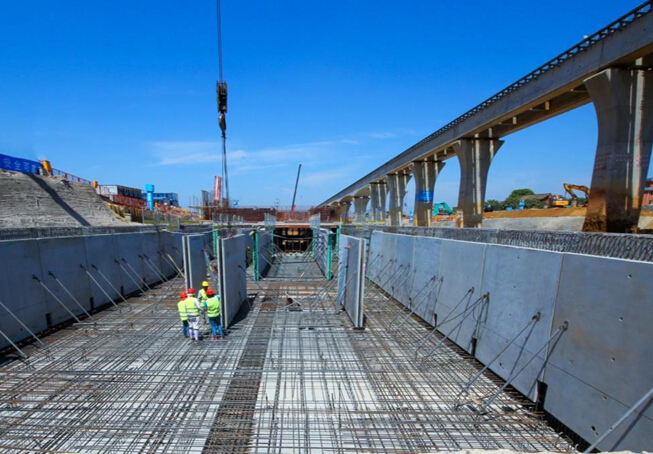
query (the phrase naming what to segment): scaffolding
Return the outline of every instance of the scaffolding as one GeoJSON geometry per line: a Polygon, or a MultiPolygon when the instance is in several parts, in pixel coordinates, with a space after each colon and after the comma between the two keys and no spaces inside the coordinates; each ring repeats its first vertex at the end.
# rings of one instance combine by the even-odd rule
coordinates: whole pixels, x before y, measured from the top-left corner
{"type": "MultiPolygon", "coordinates": [[[[453,451],[471,449],[511,449],[521,451],[574,451],[571,443],[548,426],[532,404],[513,391],[501,391],[489,404],[487,398],[498,392],[505,382],[488,372],[476,377],[483,366],[451,343],[371,282],[366,282],[366,329],[356,331],[336,303],[337,282],[303,277],[285,256],[278,265],[284,279],[248,282],[253,304],[246,305],[224,341],[203,341],[197,346],[182,337],[176,304],[182,281],[180,277],[129,300],[131,311],[122,311],[116,306],[94,315],[95,323],[77,323],[44,339],[48,349],[26,348],[30,362],[15,361],[0,368],[0,451],[5,452],[163,453],[404,452],[453,451]],[[433,353],[427,356],[416,355],[418,348],[433,353]],[[467,387],[463,400],[460,392],[467,387]]],[[[296,258],[309,263],[309,256],[296,258]]],[[[205,340],[209,329],[203,326],[205,340]]]]}

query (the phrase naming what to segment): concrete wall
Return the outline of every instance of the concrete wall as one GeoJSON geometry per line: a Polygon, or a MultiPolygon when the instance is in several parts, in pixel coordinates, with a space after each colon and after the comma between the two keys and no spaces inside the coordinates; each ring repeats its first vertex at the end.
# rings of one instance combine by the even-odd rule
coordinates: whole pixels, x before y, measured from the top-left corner
{"type": "MultiPolygon", "coordinates": [[[[589,442],[593,442],[653,386],[653,369],[649,366],[653,353],[653,336],[650,329],[653,324],[653,264],[629,260],[539,250],[507,246],[373,232],[370,243],[368,277],[406,306],[414,309],[419,303],[419,291],[425,287],[429,297],[416,309],[415,313],[433,326],[436,322],[439,331],[484,364],[492,363],[490,369],[505,380],[524,368],[510,383],[531,400],[538,400],[538,381],[548,385],[543,408],[589,442]],[[394,272],[400,277],[410,261],[414,270],[401,290],[396,279],[388,279],[394,272]],[[556,336],[549,345],[548,340],[565,321],[569,321],[569,329],[556,336]],[[529,325],[529,321],[539,312],[539,319],[529,325]]],[[[602,450],[626,450],[641,451],[653,445],[653,410],[649,401],[598,448],[602,450]]]]}
{"type": "Polygon", "coordinates": [[[366,241],[357,238],[341,235],[339,256],[340,258],[338,274],[338,294],[339,300],[356,328],[362,328],[364,324],[364,287],[365,281],[364,276],[365,270],[364,266],[366,251],[366,241]]]}
{"type": "MultiPolygon", "coordinates": [[[[144,286],[138,278],[144,278],[150,285],[160,280],[151,267],[146,267],[142,258],[146,254],[155,265],[161,267],[159,250],[171,249],[169,245],[181,240],[180,236],[165,232],[148,231],[143,233],[108,234],[87,236],[51,237],[0,241],[0,301],[32,331],[36,333],[43,331],[47,328],[73,319],[70,312],[80,318],[84,313],[114,301],[121,301],[120,292],[126,295],[137,291],[144,286]],[[37,277],[55,296],[46,291],[32,276],[37,277]],[[123,258],[132,266],[136,274],[124,263],[123,258]],[[97,282],[90,278],[81,266],[86,269],[97,282]],[[71,297],[55,278],[71,293],[71,297]]],[[[0,329],[15,342],[26,339],[30,334],[4,310],[0,307],[0,329]]],[[[164,271],[167,277],[176,274],[170,267],[164,271]]],[[[3,338],[0,342],[0,348],[7,348],[8,344],[3,338]]]]}
{"type": "Polygon", "coordinates": [[[207,265],[204,253],[206,245],[204,235],[199,234],[185,236],[183,239],[183,254],[184,272],[187,288],[192,287],[198,291],[201,287],[201,283],[207,279],[207,265]]]}
{"type": "Polygon", "coordinates": [[[271,266],[271,257],[270,250],[273,239],[273,230],[258,230],[258,249],[256,252],[258,255],[258,272],[261,277],[265,277],[271,266]]]}
{"type": "Polygon", "coordinates": [[[223,322],[227,327],[231,324],[242,305],[247,299],[246,253],[246,249],[248,242],[248,238],[242,234],[231,238],[220,239],[220,264],[219,269],[221,285],[221,297],[223,322]]]}

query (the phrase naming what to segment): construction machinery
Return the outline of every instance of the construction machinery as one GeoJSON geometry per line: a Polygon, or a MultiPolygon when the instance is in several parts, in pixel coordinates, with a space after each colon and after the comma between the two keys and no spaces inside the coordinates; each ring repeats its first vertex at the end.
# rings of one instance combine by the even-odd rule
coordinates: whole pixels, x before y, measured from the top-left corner
{"type": "Polygon", "coordinates": [[[444,202],[434,203],[432,211],[431,216],[444,215],[453,215],[454,213],[453,211],[446,202],[444,202]]]}
{"type": "Polygon", "coordinates": [[[578,190],[584,192],[586,196],[586,200],[585,207],[589,199],[590,193],[590,189],[586,186],[582,185],[578,185],[563,183],[564,190],[571,196],[571,207],[577,207],[578,203],[578,198],[574,190],[578,190]]]}
{"type": "Polygon", "coordinates": [[[551,194],[551,195],[548,200],[548,207],[551,208],[568,207],[570,203],[570,202],[563,197],[559,195],[555,194],[551,194]]]}
{"type": "Polygon", "coordinates": [[[302,165],[300,163],[299,165],[296,180],[293,196],[290,213],[291,215],[294,213],[295,209],[295,204],[299,179],[302,165]]]}

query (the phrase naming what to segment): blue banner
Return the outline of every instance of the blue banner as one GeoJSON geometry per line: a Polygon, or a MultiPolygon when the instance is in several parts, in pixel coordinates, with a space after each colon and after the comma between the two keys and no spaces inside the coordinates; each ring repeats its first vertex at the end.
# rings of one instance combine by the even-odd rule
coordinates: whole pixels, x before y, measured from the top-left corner
{"type": "Polygon", "coordinates": [[[421,202],[432,202],[433,200],[433,191],[418,191],[420,192],[416,192],[416,195],[415,200],[421,202]]]}
{"type": "Polygon", "coordinates": [[[37,161],[28,160],[20,158],[17,158],[1,154],[0,155],[0,169],[11,171],[34,174],[39,174],[42,167],[41,163],[37,161]]]}

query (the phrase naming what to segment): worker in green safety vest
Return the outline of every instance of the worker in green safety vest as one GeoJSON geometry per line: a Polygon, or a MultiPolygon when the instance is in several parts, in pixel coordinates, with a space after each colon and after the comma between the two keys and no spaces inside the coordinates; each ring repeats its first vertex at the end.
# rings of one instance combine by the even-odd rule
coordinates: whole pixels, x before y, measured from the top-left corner
{"type": "Polygon", "coordinates": [[[184,302],[184,306],[188,322],[189,336],[193,339],[196,344],[199,343],[199,332],[200,318],[201,306],[198,300],[195,296],[195,289],[190,287],[187,291],[188,297],[184,302]]]}
{"type": "Polygon", "coordinates": [[[210,288],[206,291],[208,298],[204,303],[206,309],[206,313],[211,327],[212,335],[211,340],[224,339],[224,333],[221,321],[221,301],[219,296],[216,296],[214,291],[210,288]]]}
{"type": "Polygon", "coordinates": [[[188,336],[188,320],[185,307],[185,301],[188,297],[187,293],[183,292],[179,293],[180,299],[177,305],[178,310],[182,323],[182,331],[185,338],[189,337],[188,336]]]}

